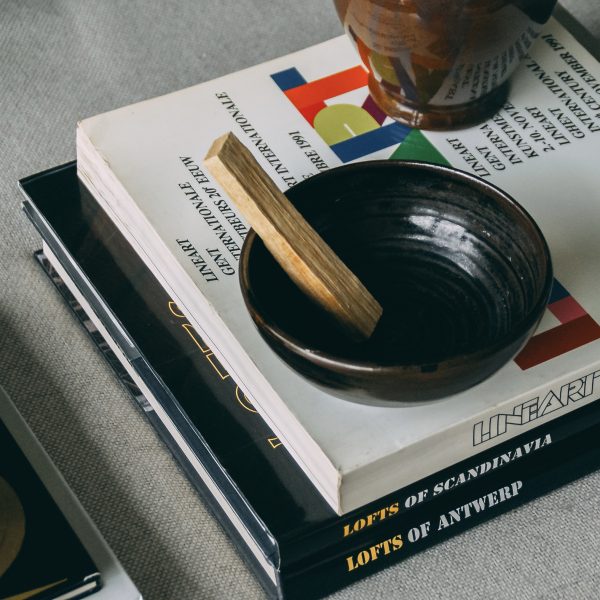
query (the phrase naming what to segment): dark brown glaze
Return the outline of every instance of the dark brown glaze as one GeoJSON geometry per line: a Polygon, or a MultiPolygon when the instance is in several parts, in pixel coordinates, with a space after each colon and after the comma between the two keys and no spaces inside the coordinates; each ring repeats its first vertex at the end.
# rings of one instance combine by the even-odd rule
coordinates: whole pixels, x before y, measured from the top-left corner
{"type": "Polygon", "coordinates": [[[351,343],[318,307],[314,306],[287,277],[252,231],[241,250],[240,281],[247,307],[262,336],[281,357],[303,375],[339,396],[366,401],[419,401],[442,397],[466,389],[490,375],[517,353],[531,335],[544,311],[552,281],[551,261],[546,242],[530,216],[504,192],[468,174],[445,167],[416,162],[374,161],[337,168],[309,179],[288,191],[289,198],[383,306],[383,316],[371,339],[361,344],[351,343]]]}
{"type": "Polygon", "coordinates": [[[386,113],[409,126],[427,129],[447,129],[464,126],[487,119],[501,106],[507,95],[509,78],[529,49],[553,11],[557,0],[334,0],[338,14],[370,74],[369,85],[372,96],[386,113]]]}

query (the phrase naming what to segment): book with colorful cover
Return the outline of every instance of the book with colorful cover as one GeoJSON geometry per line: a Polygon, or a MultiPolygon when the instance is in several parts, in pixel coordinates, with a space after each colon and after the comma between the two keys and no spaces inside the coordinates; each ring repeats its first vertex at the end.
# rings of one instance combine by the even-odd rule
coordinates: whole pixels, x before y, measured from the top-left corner
{"type": "Polygon", "coordinates": [[[222,78],[82,121],[78,128],[78,170],[82,180],[203,339],[210,341],[211,350],[337,514],[344,514],[502,442],[597,400],[600,395],[600,298],[596,286],[599,275],[597,228],[600,212],[596,191],[600,185],[600,173],[588,157],[600,154],[600,67],[587,50],[556,20],[551,20],[512,80],[509,98],[503,109],[486,123],[459,131],[440,133],[414,131],[384,116],[370,98],[366,84],[367,75],[349,41],[342,37],[222,78]],[[213,138],[233,129],[283,190],[334,165],[374,158],[417,158],[454,165],[506,189],[535,217],[549,243],[557,276],[548,310],[536,335],[520,355],[488,380],[467,391],[436,403],[398,409],[372,407],[346,402],[320,391],[277,358],[259,335],[245,309],[237,279],[237,259],[248,227],[225,195],[200,166],[213,138]]]}
{"type": "Polygon", "coordinates": [[[42,235],[45,255],[39,259],[103,353],[224,526],[271,595],[290,598],[317,598],[363,577],[599,466],[594,440],[600,431],[600,405],[594,403],[544,424],[342,516],[338,516],[323,499],[192,325],[79,181],[73,163],[22,181],[27,197],[24,208],[42,235]]]}

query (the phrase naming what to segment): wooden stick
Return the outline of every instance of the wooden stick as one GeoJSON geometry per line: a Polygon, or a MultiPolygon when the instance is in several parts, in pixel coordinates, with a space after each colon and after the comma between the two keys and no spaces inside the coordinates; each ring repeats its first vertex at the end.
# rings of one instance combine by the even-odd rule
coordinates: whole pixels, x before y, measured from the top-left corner
{"type": "Polygon", "coordinates": [[[233,133],[228,133],[214,141],[205,158],[205,165],[213,176],[226,192],[263,241],[273,256],[301,290],[333,316],[347,333],[357,341],[369,338],[382,315],[382,307],[276,186],[251,153],[233,133]]]}

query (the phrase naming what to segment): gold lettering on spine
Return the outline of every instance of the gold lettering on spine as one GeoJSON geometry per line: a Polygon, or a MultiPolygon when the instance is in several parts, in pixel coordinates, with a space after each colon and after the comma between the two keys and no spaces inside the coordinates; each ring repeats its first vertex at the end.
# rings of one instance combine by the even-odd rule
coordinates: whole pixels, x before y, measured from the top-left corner
{"type": "Polygon", "coordinates": [[[213,352],[208,352],[210,353],[205,354],[206,358],[222,380],[229,378],[230,376],[223,368],[218,359],[214,356],[213,352]]]}
{"type": "Polygon", "coordinates": [[[256,409],[255,409],[250,401],[241,389],[236,385],[235,395],[238,402],[242,407],[248,411],[253,413],[257,413],[256,409]]]}
{"type": "MultiPolygon", "coordinates": [[[[181,323],[181,327],[183,328],[211,365],[222,381],[227,380],[230,376],[215,356],[210,347],[204,345],[203,341],[190,323],[181,323]]],[[[238,402],[247,412],[257,413],[251,402],[240,388],[236,384],[235,395],[238,402]]],[[[169,300],[167,304],[170,313],[179,319],[185,319],[185,316],[174,301],[169,300]]],[[[272,435],[266,439],[273,450],[283,445],[281,441],[277,436],[272,435]]]]}
{"type": "Polygon", "coordinates": [[[175,317],[180,318],[185,318],[185,317],[175,302],[171,300],[171,301],[168,302],[168,306],[169,310],[175,317]]]}
{"type": "Polygon", "coordinates": [[[399,502],[395,502],[390,505],[381,509],[375,511],[367,516],[358,518],[354,523],[348,523],[343,526],[343,537],[346,537],[352,534],[394,515],[399,512],[399,502]]]}
{"type": "Polygon", "coordinates": [[[350,572],[369,563],[377,560],[383,556],[387,556],[401,549],[404,544],[401,533],[385,540],[357,553],[358,554],[346,557],[346,563],[347,571],[350,572]]]}
{"type": "Polygon", "coordinates": [[[182,327],[188,334],[192,339],[196,345],[201,351],[204,355],[205,354],[210,351],[209,347],[203,345],[198,337],[194,328],[188,323],[184,323],[186,324],[182,324],[182,327]]]}
{"type": "Polygon", "coordinates": [[[208,361],[219,376],[223,380],[227,379],[230,376],[222,366],[209,347],[203,345],[197,335],[193,327],[188,322],[181,325],[197,346],[205,356],[208,361]]]}

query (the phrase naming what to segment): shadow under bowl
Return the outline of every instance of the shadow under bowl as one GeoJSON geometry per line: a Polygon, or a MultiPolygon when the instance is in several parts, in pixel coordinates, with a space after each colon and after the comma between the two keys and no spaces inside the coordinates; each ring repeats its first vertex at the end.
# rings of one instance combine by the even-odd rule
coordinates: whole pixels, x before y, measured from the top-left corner
{"type": "Polygon", "coordinates": [[[455,169],[424,163],[392,160],[364,162],[336,168],[308,179],[288,191],[286,195],[381,304],[384,314],[370,340],[353,344],[318,306],[314,305],[287,276],[252,230],[247,237],[240,258],[240,282],[246,306],[262,337],[281,358],[299,373],[336,396],[355,401],[381,405],[432,400],[465,390],[488,377],[516,355],[535,330],[547,303],[553,279],[550,252],[540,229],[524,209],[503,191],[473,176],[455,169]]]}

